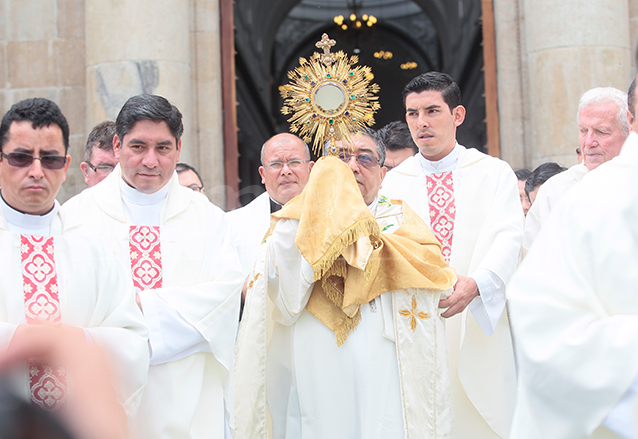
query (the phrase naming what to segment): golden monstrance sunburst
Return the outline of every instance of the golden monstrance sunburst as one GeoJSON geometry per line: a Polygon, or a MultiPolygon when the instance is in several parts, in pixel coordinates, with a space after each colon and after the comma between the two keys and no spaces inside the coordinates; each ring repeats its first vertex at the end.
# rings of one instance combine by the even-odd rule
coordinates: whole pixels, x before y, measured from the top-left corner
{"type": "Polygon", "coordinates": [[[323,49],[323,53],[314,52],[310,59],[300,58],[298,67],[288,73],[290,83],[279,88],[284,104],[281,110],[284,115],[293,114],[288,120],[291,124],[291,132],[296,133],[312,146],[315,154],[320,155],[324,143],[329,139],[334,153],[334,141],[345,139],[349,142],[349,133],[359,131],[365,126],[372,126],[374,122],[374,114],[380,107],[377,94],[380,86],[370,82],[374,77],[369,66],[355,66],[359,58],[355,55],[349,57],[342,51],[331,53],[329,49],[337,43],[324,32],[321,40],[315,44],[318,48],[323,49]]]}

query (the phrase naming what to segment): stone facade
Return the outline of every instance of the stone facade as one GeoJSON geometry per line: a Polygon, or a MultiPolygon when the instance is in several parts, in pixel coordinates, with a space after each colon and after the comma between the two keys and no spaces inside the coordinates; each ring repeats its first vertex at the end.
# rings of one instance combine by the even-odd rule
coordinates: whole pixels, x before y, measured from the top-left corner
{"type": "Polygon", "coordinates": [[[13,103],[25,98],[39,96],[49,98],[60,105],[70,124],[72,162],[58,199],[62,202],[86,187],[79,165],[83,158],[85,140],[92,127],[106,119],[114,120],[122,105],[129,97],[141,93],[161,94],[177,106],[183,114],[185,127],[180,160],[195,166],[201,173],[210,199],[222,207],[225,203],[223,165],[220,50],[219,31],[219,3],[215,0],[128,0],[114,1],[92,0],[0,0],[0,112],[5,113],[13,103]]]}

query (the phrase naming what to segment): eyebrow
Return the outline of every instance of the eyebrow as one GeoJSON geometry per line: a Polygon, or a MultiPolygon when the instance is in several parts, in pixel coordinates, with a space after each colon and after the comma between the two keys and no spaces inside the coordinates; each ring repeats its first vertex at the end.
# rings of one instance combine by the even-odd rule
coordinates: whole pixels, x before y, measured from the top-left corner
{"type": "MultiPolygon", "coordinates": [[[[143,140],[134,138],[130,140],[129,139],[129,143],[142,144],[146,145],[148,143],[143,140]]],[[[155,143],[158,145],[163,145],[161,146],[168,145],[173,145],[173,142],[170,140],[165,140],[155,143]]]]}
{"type": "MultiPolygon", "coordinates": [[[[40,154],[41,156],[48,155],[64,155],[63,151],[62,153],[56,149],[46,149],[44,150],[40,150],[40,154]]],[[[17,146],[12,152],[26,153],[27,154],[33,155],[34,151],[34,149],[25,147],[17,146]]]]}
{"type": "MultiPolygon", "coordinates": [[[[441,108],[441,106],[436,104],[434,104],[425,108],[425,110],[436,109],[441,108]]],[[[419,109],[411,108],[407,108],[406,111],[416,111],[419,109]]]]}

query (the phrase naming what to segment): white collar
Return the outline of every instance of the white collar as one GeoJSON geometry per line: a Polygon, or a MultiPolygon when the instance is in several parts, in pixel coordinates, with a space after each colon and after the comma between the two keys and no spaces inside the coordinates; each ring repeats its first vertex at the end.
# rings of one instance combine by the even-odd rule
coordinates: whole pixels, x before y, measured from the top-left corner
{"type": "Polygon", "coordinates": [[[6,222],[7,230],[16,233],[43,236],[51,236],[51,227],[53,220],[58,213],[59,207],[59,203],[55,199],[53,208],[45,214],[41,215],[34,215],[21,212],[7,204],[4,199],[0,196],[0,204],[6,222]]]}
{"type": "Polygon", "coordinates": [[[162,202],[166,199],[169,191],[169,183],[166,184],[160,189],[154,193],[150,194],[145,194],[130,186],[125,182],[123,178],[120,178],[119,181],[122,197],[126,201],[132,204],[141,206],[152,205],[162,202]]]}
{"type": "Polygon", "coordinates": [[[456,143],[455,146],[451,152],[439,161],[432,161],[428,160],[420,153],[417,154],[421,168],[425,175],[436,173],[452,171],[456,168],[461,150],[460,144],[456,143]]]}

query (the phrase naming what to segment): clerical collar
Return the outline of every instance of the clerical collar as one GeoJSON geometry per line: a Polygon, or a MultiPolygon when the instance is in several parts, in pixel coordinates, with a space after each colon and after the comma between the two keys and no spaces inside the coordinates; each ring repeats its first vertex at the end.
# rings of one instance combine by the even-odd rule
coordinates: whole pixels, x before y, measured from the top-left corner
{"type": "Polygon", "coordinates": [[[276,212],[282,208],[284,206],[271,198],[269,198],[270,202],[270,210],[271,214],[276,212]]]}
{"type": "Polygon", "coordinates": [[[438,161],[431,161],[425,158],[421,153],[417,154],[421,168],[425,175],[436,173],[452,171],[456,168],[461,149],[460,145],[456,143],[452,151],[442,159],[438,161]]]}
{"type": "Polygon", "coordinates": [[[59,204],[56,200],[51,210],[43,215],[34,215],[22,212],[8,205],[0,193],[0,204],[6,223],[7,230],[11,232],[16,233],[40,236],[51,236],[51,226],[54,218],[57,214],[59,209],[59,204]]]}
{"type": "Polygon", "coordinates": [[[156,226],[160,225],[160,212],[165,203],[170,187],[170,181],[166,185],[156,192],[151,194],[145,194],[130,186],[120,177],[120,183],[121,194],[126,214],[131,222],[136,225],[156,226]]]}

